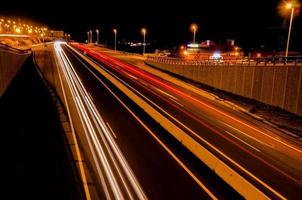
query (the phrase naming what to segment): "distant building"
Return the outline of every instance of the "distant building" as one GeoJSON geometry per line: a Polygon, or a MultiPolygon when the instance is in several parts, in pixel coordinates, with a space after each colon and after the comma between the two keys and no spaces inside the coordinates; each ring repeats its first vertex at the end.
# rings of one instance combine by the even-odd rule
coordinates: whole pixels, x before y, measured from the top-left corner
{"type": "Polygon", "coordinates": [[[64,39],[64,31],[58,30],[51,30],[48,32],[48,36],[51,37],[60,39],[64,39]]]}
{"type": "Polygon", "coordinates": [[[237,46],[235,46],[235,41],[233,40],[227,40],[225,44],[217,44],[212,41],[208,40],[204,41],[199,44],[187,44],[186,48],[183,45],[180,49],[180,56],[181,56],[187,59],[195,59],[199,60],[208,59],[228,59],[241,58],[245,55],[244,54],[241,50],[241,48],[237,46]]]}

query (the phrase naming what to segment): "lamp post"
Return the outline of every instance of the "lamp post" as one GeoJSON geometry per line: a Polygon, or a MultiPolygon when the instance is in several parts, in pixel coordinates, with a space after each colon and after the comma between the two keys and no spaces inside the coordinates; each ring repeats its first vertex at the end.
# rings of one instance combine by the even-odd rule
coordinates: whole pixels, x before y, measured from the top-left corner
{"type": "Polygon", "coordinates": [[[142,27],[141,32],[143,36],[143,56],[145,54],[146,40],[146,30],[147,29],[143,28],[142,27]]]}
{"type": "Polygon", "coordinates": [[[116,51],[116,45],[117,33],[117,29],[113,29],[114,35],[115,36],[114,41],[114,51],[116,51]]]}
{"type": "Polygon", "coordinates": [[[291,34],[292,24],[294,13],[295,8],[293,4],[291,3],[287,3],[286,6],[286,8],[291,10],[291,14],[289,27],[288,34],[286,49],[285,54],[286,59],[288,56],[289,47],[290,39],[291,34]]]}
{"type": "Polygon", "coordinates": [[[100,30],[96,29],[97,39],[97,44],[99,44],[99,31],[100,30]]]}
{"type": "Polygon", "coordinates": [[[93,41],[92,36],[92,30],[89,31],[90,35],[90,43],[92,43],[92,39],[93,41]]]}
{"type": "Polygon", "coordinates": [[[87,45],[89,42],[89,31],[87,31],[87,45]]]}
{"type": "Polygon", "coordinates": [[[198,28],[197,24],[191,24],[190,28],[193,33],[193,44],[195,44],[195,40],[196,34],[198,28]]]}

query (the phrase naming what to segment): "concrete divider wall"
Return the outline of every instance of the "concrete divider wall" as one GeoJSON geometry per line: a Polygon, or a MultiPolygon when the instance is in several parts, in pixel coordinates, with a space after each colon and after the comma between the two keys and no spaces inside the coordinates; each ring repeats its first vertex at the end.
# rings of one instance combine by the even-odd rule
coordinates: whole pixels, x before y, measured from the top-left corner
{"type": "Polygon", "coordinates": [[[11,82],[25,61],[29,56],[31,54],[27,53],[18,53],[5,49],[1,49],[0,47],[0,98],[2,95],[8,87],[11,82]]]}
{"type": "Polygon", "coordinates": [[[250,66],[232,65],[228,66],[216,65],[211,66],[209,65],[175,65],[156,62],[156,61],[147,59],[145,62],[160,69],[171,72],[189,79],[238,95],[259,101],[266,104],[278,107],[295,114],[302,116],[302,71],[302,66],[250,66]]]}

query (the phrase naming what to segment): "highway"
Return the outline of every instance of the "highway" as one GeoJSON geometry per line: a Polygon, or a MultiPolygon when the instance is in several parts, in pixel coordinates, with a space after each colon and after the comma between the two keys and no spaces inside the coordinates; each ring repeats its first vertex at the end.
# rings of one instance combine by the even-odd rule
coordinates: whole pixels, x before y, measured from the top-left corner
{"type": "MultiPolygon", "coordinates": [[[[109,73],[151,105],[189,135],[242,175],[252,182],[259,188],[272,198],[287,199],[295,199],[302,195],[302,156],[301,143],[295,141],[281,133],[277,130],[264,125],[260,122],[252,119],[212,101],[179,87],[172,83],[141,70],[133,66],[81,45],[72,45],[82,52],[84,52],[101,68],[109,73]]],[[[97,70],[91,69],[93,73],[97,74],[97,70]]]]}
{"type": "Polygon", "coordinates": [[[127,97],[100,74],[95,71],[92,67],[73,51],[60,43],[55,43],[55,50],[59,65],[62,71],[61,78],[65,78],[72,91],[72,98],[76,101],[78,111],[82,117],[82,123],[86,130],[85,136],[89,144],[88,149],[92,155],[98,176],[102,197],[108,199],[235,199],[239,199],[242,197],[226,184],[201,162],[197,159],[186,149],[142,110],[127,97]]]}

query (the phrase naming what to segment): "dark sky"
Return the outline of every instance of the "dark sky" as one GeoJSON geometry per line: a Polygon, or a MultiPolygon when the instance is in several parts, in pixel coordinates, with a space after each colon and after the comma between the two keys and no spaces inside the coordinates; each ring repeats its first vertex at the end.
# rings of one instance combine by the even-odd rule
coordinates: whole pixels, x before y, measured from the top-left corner
{"type": "MultiPolygon", "coordinates": [[[[156,40],[159,45],[178,44],[192,39],[192,34],[189,30],[190,23],[195,22],[199,25],[197,40],[211,39],[217,42],[223,42],[228,38],[234,38],[241,45],[247,47],[258,47],[262,44],[276,48],[281,45],[279,40],[286,34],[286,30],[277,31],[272,27],[280,27],[283,23],[284,19],[278,15],[277,6],[280,0],[206,0],[198,0],[194,1],[190,0],[181,0],[182,4],[175,1],[168,0],[136,1],[127,0],[122,1],[116,0],[91,0],[83,1],[75,0],[71,1],[65,0],[30,0],[16,1],[2,0],[0,7],[0,14],[13,15],[30,18],[45,24],[54,29],[61,29],[72,34],[73,39],[84,40],[88,30],[97,28],[101,29],[101,39],[111,41],[113,36],[112,28],[117,27],[119,38],[134,39],[141,39],[140,30],[142,26],[146,27],[148,32],[147,37],[150,40],[156,40]]],[[[302,27],[301,16],[295,18],[293,43],[296,48],[302,47],[302,42],[298,36],[302,27]]]]}

